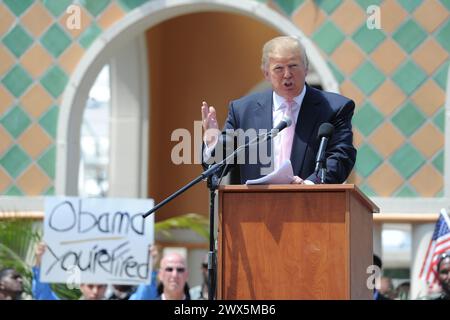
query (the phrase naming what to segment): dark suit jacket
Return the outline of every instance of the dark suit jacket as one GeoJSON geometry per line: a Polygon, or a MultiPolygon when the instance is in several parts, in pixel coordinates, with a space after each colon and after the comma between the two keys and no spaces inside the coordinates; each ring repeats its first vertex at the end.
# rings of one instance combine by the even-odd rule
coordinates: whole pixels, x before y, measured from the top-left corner
{"type": "MultiPolygon", "coordinates": [[[[337,94],[321,91],[306,85],[306,93],[297,119],[291,155],[291,160],[294,174],[300,177],[317,183],[319,179],[314,173],[316,155],[319,149],[320,141],[317,137],[319,126],[326,122],[331,123],[335,129],[326,149],[327,167],[326,183],[342,183],[346,180],[354,165],[356,157],[356,150],[353,146],[353,136],[351,122],[355,105],[352,100],[337,94]]],[[[263,92],[252,94],[230,102],[229,111],[224,130],[231,129],[265,129],[269,130],[274,127],[272,110],[273,102],[273,90],[268,90],[263,92]]],[[[245,164],[239,164],[240,178],[242,185],[247,180],[261,177],[261,169],[264,165],[258,159],[258,164],[249,164],[247,158],[245,164]]],[[[270,154],[271,147],[267,146],[270,154]]]]}

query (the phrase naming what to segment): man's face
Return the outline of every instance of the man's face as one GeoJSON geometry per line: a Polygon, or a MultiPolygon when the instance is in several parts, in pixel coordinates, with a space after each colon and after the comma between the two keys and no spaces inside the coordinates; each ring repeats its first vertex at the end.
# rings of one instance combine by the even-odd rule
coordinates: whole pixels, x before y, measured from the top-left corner
{"type": "Polygon", "coordinates": [[[106,285],[94,284],[81,284],[80,286],[80,290],[83,296],[86,300],[100,300],[104,298],[105,293],[106,289],[106,285]]]}
{"type": "Polygon", "coordinates": [[[448,294],[450,294],[450,257],[448,257],[443,260],[440,264],[439,275],[439,281],[441,285],[443,290],[448,294]]]}
{"type": "Polygon", "coordinates": [[[23,291],[23,281],[22,277],[19,273],[14,270],[8,270],[7,273],[2,279],[0,283],[0,290],[7,292],[13,295],[18,295],[22,293],[23,291]]]}
{"type": "Polygon", "coordinates": [[[160,270],[159,277],[164,286],[164,291],[181,294],[183,292],[185,284],[188,278],[188,272],[185,264],[184,259],[178,256],[169,256],[171,257],[164,258],[160,270]]]}
{"type": "Polygon", "coordinates": [[[265,67],[264,74],[266,80],[270,82],[274,91],[279,95],[291,101],[296,96],[300,94],[303,89],[307,72],[300,53],[298,50],[278,48],[269,55],[268,62],[265,67]]]}

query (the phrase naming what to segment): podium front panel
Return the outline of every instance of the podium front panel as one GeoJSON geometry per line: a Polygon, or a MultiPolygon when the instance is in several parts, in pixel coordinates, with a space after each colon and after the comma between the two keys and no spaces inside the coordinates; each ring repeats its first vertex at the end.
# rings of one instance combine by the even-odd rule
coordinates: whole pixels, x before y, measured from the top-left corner
{"type": "Polygon", "coordinates": [[[295,191],[269,192],[222,192],[220,199],[219,248],[219,297],[223,299],[350,299],[349,280],[349,269],[350,265],[349,248],[347,203],[344,191],[330,192],[301,192],[295,191]]]}

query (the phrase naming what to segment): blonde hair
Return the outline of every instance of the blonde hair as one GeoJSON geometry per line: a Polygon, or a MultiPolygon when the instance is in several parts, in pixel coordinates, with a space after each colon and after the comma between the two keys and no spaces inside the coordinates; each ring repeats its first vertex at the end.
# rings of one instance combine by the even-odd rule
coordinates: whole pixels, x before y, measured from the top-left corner
{"type": "Polygon", "coordinates": [[[303,62],[306,71],[308,68],[308,60],[306,55],[306,51],[299,39],[293,36],[280,36],[272,39],[265,43],[262,50],[262,57],[261,68],[263,71],[266,70],[268,64],[269,56],[273,53],[280,48],[295,50],[299,52],[303,62]]]}

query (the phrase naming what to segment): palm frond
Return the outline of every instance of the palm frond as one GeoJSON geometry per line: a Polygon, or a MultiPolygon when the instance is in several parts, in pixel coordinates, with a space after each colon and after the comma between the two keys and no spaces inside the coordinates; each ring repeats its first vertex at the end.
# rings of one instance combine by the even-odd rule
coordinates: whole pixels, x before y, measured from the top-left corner
{"type": "Polygon", "coordinates": [[[34,221],[18,219],[0,221],[0,268],[13,268],[23,276],[24,290],[25,294],[32,296],[31,295],[32,272],[30,267],[32,254],[35,244],[40,240],[41,236],[34,221]]]}
{"type": "Polygon", "coordinates": [[[203,216],[198,214],[192,213],[187,214],[174,217],[155,223],[154,227],[155,229],[155,233],[160,233],[166,236],[171,237],[174,229],[190,229],[206,239],[209,239],[209,229],[208,231],[209,221],[203,216]]]}

